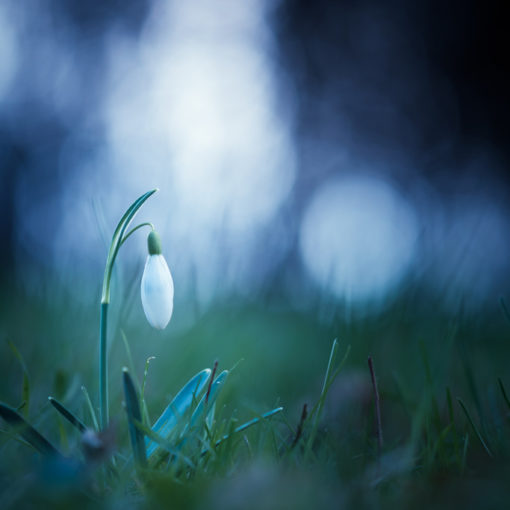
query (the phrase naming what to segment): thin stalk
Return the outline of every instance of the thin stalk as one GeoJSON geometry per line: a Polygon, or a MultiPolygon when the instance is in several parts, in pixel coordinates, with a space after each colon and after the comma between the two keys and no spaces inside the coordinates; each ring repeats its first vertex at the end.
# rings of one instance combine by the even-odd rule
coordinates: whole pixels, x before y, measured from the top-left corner
{"type": "Polygon", "coordinates": [[[469,422],[481,444],[485,450],[489,457],[494,458],[493,454],[484,440],[480,432],[476,426],[465,405],[461,399],[457,397],[457,400],[462,408],[469,422]]]}
{"type": "Polygon", "coordinates": [[[214,378],[218,365],[218,360],[215,360],[213,370],[210,377],[208,388],[206,393],[205,402],[207,405],[209,398],[209,397],[211,390],[212,385],[214,378]]]}
{"type": "Polygon", "coordinates": [[[153,227],[151,223],[144,223],[134,228],[125,235],[124,234],[137,212],[147,199],[158,190],[154,189],[139,197],[126,211],[119,222],[113,234],[105,267],[102,290],[100,316],[99,379],[100,420],[101,429],[105,429],[108,425],[109,420],[108,391],[108,364],[107,341],[107,324],[108,308],[110,301],[110,288],[111,278],[115,261],[119,250],[124,241],[134,232],[139,228],[147,225],[153,227]]]}
{"type": "Polygon", "coordinates": [[[504,399],[510,411],[510,400],[507,394],[503,383],[501,378],[498,378],[498,382],[504,399]]]}
{"type": "Polygon", "coordinates": [[[303,426],[307,416],[307,404],[305,403],[303,407],[301,416],[296,432],[295,437],[292,444],[291,445],[290,449],[292,450],[297,444],[302,436],[303,426]]]}
{"type": "Polygon", "coordinates": [[[108,384],[107,339],[107,319],[109,302],[101,302],[100,323],[100,349],[99,354],[100,376],[99,380],[100,390],[100,419],[101,429],[105,429],[109,423],[108,384]]]}
{"type": "Polygon", "coordinates": [[[381,453],[383,442],[382,426],[380,404],[380,397],[378,389],[372,357],[370,355],[368,358],[368,364],[371,376],[372,383],[374,392],[374,396],[376,416],[377,435],[378,443],[378,450],[379,456],[381,453]]]}
{"type": "MultiPolygon", "coordinates": [[[[309,419],[314,415],[314,420],[309,438],[305,450],[304,457],[306,460],[311,452],[319,424],[319,422],[329,386],[334,378],[331,375],[338,351],[338,341],[335,339],[332,346],[321,393],[318,401],[309,415],[309,419]]],[[[344,363],[342,362],[340,366],[344,363]]]]}
{"type": "Polygon", "coordinates": [[[135,232],[139,229],[148,226],[153,230],[155,230],[155,229],[154,225],[150,222],[145,222],[138,225],[132,229],[126,234],[124,236],[121,241],[119,246],[122,246],[127,239],[135,232]]]}

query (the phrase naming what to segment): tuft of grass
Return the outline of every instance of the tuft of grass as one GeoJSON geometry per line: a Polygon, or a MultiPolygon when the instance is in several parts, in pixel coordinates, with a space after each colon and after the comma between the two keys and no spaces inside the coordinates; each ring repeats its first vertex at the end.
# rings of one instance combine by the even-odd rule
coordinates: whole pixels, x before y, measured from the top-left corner
{"type": "Polygon", "coordinates": [[[8,343],[9,347],[21,366],[23,372],[22,385],[22,390],[21,394],[22,398],[22,401],[18,409],[21,409],[25,417],[28,417],[29,413],[30,401],[30,381],[28,371],[24,360],[21,354],[13,342],[9,340],[8,343]]]}
{"type": "MultiPolygon", "coordinates": [[[[262,311],[258,309],[213,310],[195,328],[158,347],[158,360],[180,359],[169,371],[163,363],[153,363],[145,350],[147,342],[114,345],[111,352],[112,375],[126,364],[130,372],[111,380],[112,427],[99,433],[95,407],[83,386],[84,405],[77,404],[73,388],[58,394],[51,390],[50,406],[40,402],[48,393],[40,381],[51,363],[40,355],[41,366],[31,367],[30,420],[14,406],[0,417],[0,483],[3,509],[31,507],[24,504],[32,493],[49,507],[106,508],[122,505],[131,508],[264,508],[270,493],[275,507],[310,508],[417,506],[445,507],[445,502],[464,508],[478,497],[498,502],[509,472],[510,438],[508,420],[510,405],[503,379],[495,379],[494,373],[504,375],[508,350],[506,333],[492,328],[490,318],[482,315],[478,324],[417,313],[404,322],[402,309],[390,309],[374,318],[355,319],[341,333],[354,348],[336,342],[310,342],[317,336],[333,339],[339,328],[316,323],[313,312],[308,315],[262,311]],[[378,456],[374,430],[373,392],[366,364],[368,353],[376,360],[378,389],[384,400],[384,448],[378,456]],[[230,365],[243,356],[246,364],[233,376],[231,371],[199,370],[216,357],[230,365]],[[446,324],[454,323],[458,334],[447,333],[453,349],[444,349],[444,344],[420,343],[420,338],[438,338],[442,342],[446,324]],[[276,391],[281,398],[259,412],[252,410],[276,391]],[[52,448],[73,460],[74,478],[66,459],[49,454],[52,448]],[[80,434],[59,435],[59,428],[72,431],[66,421],[80,434]],[[84,453],[83,426],[87,431],[87,449],[84,453]],[[458,494],[458,503],[451,503],[450,494],[458,494]],[[484,342],[476,342],[481,330],[484,342]],[[58,487],[51,495],[48,487],[58,487]]],[[[19,381],[19,364],[4,365],[5,381],[19,381]]],[[[75,388],[83,383],[95,392],[92,374],[85,370],[83,376],[75,375],[75,388]]],[[[5,384],[6,401],[19,403],[19,385],[9,392],[5,384]]],[[[136,326],[127,327],[123,344],[141,333],[136,326]]],[[[73,371],[80,372],[85,364],[73,353],[73,371]]],[[[3,342],[7,355],[0,360],[12,359],[7,343],[3,342]]],[[[62,363],[67,363],[72,353],[62,353],[62,363]]],[[[20,343],[19,352],[30,352],[20,343]]]]}
{"type": "Polygon", "coordinates": [[[16,433],[30,445],[43,455],[50,457],[61,457],[60,452],[44,437],[14,409],[0,402],[0,417],[13,428],[16,433]]]}
{"type": "Polygon", "coordinates": [[[475,424],[468,410],[463,401],[459,398],[457,398],[458,401],[471,426],[476,435],[484,449],[491,458],[495,457],[494,456],[482,436],[482,435],[475,424]]]}

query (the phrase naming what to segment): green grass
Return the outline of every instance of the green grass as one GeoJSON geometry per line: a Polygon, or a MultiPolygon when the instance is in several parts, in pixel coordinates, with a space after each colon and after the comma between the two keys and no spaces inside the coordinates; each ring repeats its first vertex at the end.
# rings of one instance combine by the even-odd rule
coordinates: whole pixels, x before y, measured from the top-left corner
{"type": "Polygon", "coordinates": [[[77,301],[56,283],[50,283],[35,296],[14,285],[0,294],[0,398],[17,414],[0,420],[0,498],[2,509],[47,507],[64,508],[314,508],[362,507],[507,508],[510,443],[510,323],[497,299],[482,311],[454,313],[419,290],[405,293],[378,315],[346,318],[340,306],[325,317],[320,304],[304,312],[294,311],[275,295],[250,301],[234,299],[215,303],[189,330],[157,332],[148,328],[137,300],[129,298],[138,291],[135,284],[128,288],[127,306],[113,305],[110,353],[110,395],[112,430],[82,438],[81,424],[97,430],[97,351],[98,309],[93,300],[100,291],[83,286],[85,297],[77,301]],[[224,369],[229,371],[205,400],[209,382],[192,394],[190,404],[165,436],[150,428],[187,380],[219,359],[217,378],[224,369]],[[379,453],[372,384],[366,358],[373,357],[381,401],[383,444],[379,453]],[[26,420],[62,454],[56,458],[33,450],[34,433],[18,420],[26,420]],[[144,457],[145,436],[157,446],[155,454],[144,457]],[[266,419],[264,413],[281,406],[285,409],[266,419]],[[309,413],[301,417],[305,402],[309,413]]]}

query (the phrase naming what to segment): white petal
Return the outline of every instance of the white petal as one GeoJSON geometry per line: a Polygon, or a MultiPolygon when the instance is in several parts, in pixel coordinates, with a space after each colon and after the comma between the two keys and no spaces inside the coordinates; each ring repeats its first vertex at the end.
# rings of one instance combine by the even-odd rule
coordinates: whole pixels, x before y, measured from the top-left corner
{"type": "Polygon", "coordinates": [[[172,317],[174,288],[172,277],[164,256],[160,254],[158,255],[149,255],[147,258],[141,284],[141,296],[143,308],[148,321],[154,328],[160,329],[164,329],[172,317]]]}

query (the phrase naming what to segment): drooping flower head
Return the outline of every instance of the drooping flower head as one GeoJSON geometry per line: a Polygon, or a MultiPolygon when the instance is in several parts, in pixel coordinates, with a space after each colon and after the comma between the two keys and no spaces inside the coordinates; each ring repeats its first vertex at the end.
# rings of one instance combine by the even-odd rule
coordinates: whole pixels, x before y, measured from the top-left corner
{"type": "Polygon", "coordinates": [[[148,321],[155,329],[164,329],[172,317],[173,306],[174,287],[172,277],[164,256],[162,254],[160,235],[153,229],[148,236],[148,254],[141,283],[141,298],[144,311],[148,321]]]}

